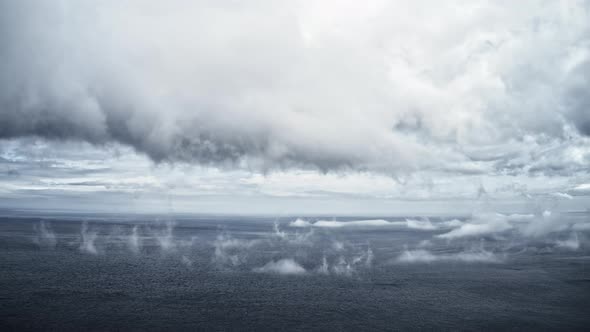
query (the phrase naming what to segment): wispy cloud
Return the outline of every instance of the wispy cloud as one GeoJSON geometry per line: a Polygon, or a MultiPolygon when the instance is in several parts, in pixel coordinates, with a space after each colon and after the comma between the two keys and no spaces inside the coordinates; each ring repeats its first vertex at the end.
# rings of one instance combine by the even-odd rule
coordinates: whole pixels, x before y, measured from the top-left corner
{"type": "Polygon", "coordinates": [[[34,224],[34,228],[36,235],[34,240],[39,246],[53,248],[56,246],[57,242],[56,234],[54,232],[49,222],[44,221],[40,221],[39,224],[34,224]]]}
{"type": "Polygon", "coordinates": [[[98,231],[91,229],[87,221],[84,221],[81,226],[80,235],[80,245],[79,247],[80,251],[87,253],[94,254],[96,255],[98,252],[95,242],[98,236],[98,231]]]}

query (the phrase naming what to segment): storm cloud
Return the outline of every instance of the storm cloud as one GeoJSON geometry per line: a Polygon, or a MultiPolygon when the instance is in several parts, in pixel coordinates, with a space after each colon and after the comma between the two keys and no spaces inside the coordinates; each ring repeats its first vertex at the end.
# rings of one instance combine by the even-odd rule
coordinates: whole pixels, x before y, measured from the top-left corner
{"type": "Polygon", "coordinates": [[[355,1],[299,2],[254,1],[242,4],[229,1],[172,1],[168,2],[68,1],[45,2],[3,1],[0,7],[0,136],[6,139],[34,136],[54,140],[84,141],[101,146],[113,143],[127,145],[159,162],[168,161],[260,170],[292,168],[309,168],[324,171],[348,169],[390,174],[429,170],[459,174],[508,174],[515,172],[558,174],[586,171],[589,163],[588,138],[590,131],[589,91],[590,45],[589,3],[581,1],[558,2],[524,1],[513,4],[498,2],[405,2],[375,1],[360,7],[355,1]]]}

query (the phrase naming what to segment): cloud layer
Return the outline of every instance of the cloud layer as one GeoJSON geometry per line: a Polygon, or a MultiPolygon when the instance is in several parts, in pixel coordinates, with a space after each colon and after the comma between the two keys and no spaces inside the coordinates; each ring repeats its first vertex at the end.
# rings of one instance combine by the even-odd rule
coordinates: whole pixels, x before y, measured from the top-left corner
{"type": "Polygon", "coordinates": [[[157,161],[179,161],[262,170],[291,167],[330,170],[350,169],[395,174],[424,169],[463,174],[566,173],[584,172],[589,164],[590,103],[588,91],[590,74],[589,8],[586,1],[557,2],[523,1],[513,4],[494,2],[444,3],[375,1],[363,6],[351,1],[295,2],[256,1],[243,4],[216,1],[126,2],[110,1],[92,2],[68,1],[40,3],[28,0],[1,2],[0,16],[0,138],[38,136],[49,139],[81,140],[101,145],[115,142],[130,146],[157,161]]]}

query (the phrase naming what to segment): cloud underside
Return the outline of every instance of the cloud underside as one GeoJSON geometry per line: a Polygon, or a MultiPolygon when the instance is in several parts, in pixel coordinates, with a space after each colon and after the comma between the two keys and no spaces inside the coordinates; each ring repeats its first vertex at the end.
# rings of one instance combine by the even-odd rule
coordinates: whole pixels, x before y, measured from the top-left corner
{"type": "Polygon", "coordinates": [[[590,51],[588,5],[584,2],[547,3],[525,1],[514,4],[475,2],[464,4],[376,2],[362,7],[343,2],[303,2],[284,3],[257,1],[246,4],[202,1],[188,4],[177,1],[147,3],[104,1],[90,4],[76,1],[53,3],[22,1],[0,3],[0,138],[35,136],[50,139],[84,141],[99,145],[115,143],[127,145],[157,161],[174,161],[262,170],[281,168],[311,168],[325,171],[347,169],[393,174],[426,169],[463,174],[513,173],[518,172],[571,174],[586,171],[590,157],[587,138],[590,133],[590,51]]]}

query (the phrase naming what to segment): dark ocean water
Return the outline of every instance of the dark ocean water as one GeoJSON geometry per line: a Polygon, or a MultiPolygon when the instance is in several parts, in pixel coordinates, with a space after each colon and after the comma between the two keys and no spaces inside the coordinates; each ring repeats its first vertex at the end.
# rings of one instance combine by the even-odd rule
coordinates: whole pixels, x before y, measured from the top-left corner
{"type": "MultiPolygon", "coordinates": [[[[587,230],[560,229],[547,235],[525,238],[510,230],[496,234],[446,240],[435,238],[449,229],[434,227],[443,220],[433,217],[426,226],[410,228],[403,225],[405,218],[383,218],[393,223],[367,222],[351,227],[330,224],[325,227],[290,227],[293,218],[270,219],[265,218],[208,217],[162,218],[76,216],[10,217],[0,218],[0,327],[1,331],[22,330],[407,330],[590,330],[590,248],[587,244],[587,230]]],[[[587,220],[587,215],[571,217],[587,220]]],[[[360,218],[341,218],[345,221],[360,218]]]]}

